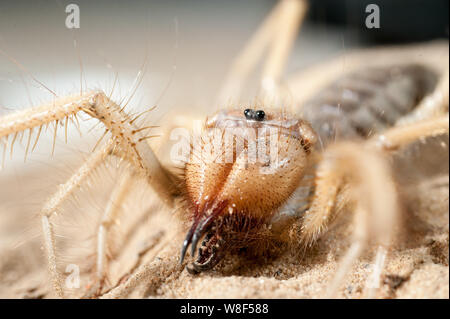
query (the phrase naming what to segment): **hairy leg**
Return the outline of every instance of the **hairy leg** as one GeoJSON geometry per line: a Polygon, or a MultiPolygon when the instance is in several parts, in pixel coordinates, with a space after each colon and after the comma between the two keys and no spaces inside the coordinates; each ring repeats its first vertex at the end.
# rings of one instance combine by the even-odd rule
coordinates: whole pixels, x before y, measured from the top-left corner
{"type": "Polygon", "coordinates": [[[305,214],[303,219],[295,223],[293,229],[300,229],[299,239],[306,246],[310,245],[325,231],[327,226],[336,215],[336,206],[343,205],[336,200],[343,189],[350,190],[349,197],[341,196],[340,201],[350,200],[356,203],[354,243],[343,258],[337,273],[328,291],[329,298],[335,296],[339,287],[342,283],[352,264],[360,255],[369,240],[374,239],[379,246],[373,272],[366,289],[366,295],[372,297],[379,283],[388,248],[393,235],[393,229],[399,217],[395,195],[396,191],[392,183],[389,167],[383,155],[382,151],[392,151],[421,138],[438,135],[448,132],[449,121],[447,116],[400,127],[395,127],[361,144],[338,144],[325,151],[322,161],[317,170],[315,184],[315,193],[309,209],[305,214]]]}
{"type": "MultiPolygon", "coordinates": [[[[55,212],[63,201],[74,191],[93,170],[104,161],[105,156],[114,153],[126,159],[134,166],[138,173],[144,175],[149,183],[167,205],[172,206],[177,190],[174,184],[175,177],[162,166],[150,147],[147,140],[150,136],[145,136],[141,133],[150,127],[138,128],[135,123],[139,115],[131,119],[117,104],[112,101],[102,92],[90,92],[56,99],[53,102],[10,114],[0,118],[0,139],[6,139],[5,145],[8,145],[7,139],[9,135],[13,136],[11,149],[19,133],[29,130],[29,139],[27,145],[27,151],[33,129],[39,128],[35,144],[39,137],[42,127],[55,121],[55,137],[59,121],[65,121],[67,132],[67,125],[68,119],[76,120],[76,114],[81,111],[86,113],[102,122],[106,128],[106,133],[112,134],[109,142],[98,151],[94,152],[91,156],[67,182],[60,186],[56,194],[47,202],[41,213],[41,218],[44,235],[44,239],[52,282],[58,296],[64,297],[61,278],[57,270],[57,263],[55,249],[54,229],[50,218],[55,212]]],[[[100,251],[100,256],[105,252],[100,251]]]]}
{"type": "Polygon", "coordinates": [[[92,173],[96,169],[104,162],[105,158],[111,151],[114,143],[110,140],[104,147],[98,150],[89,157],[84,163],[69,179],[66,183],[60,185],[57,191],[47,202],[40,213],[44,238],[45,249],[48,261],[48,265],[53,287],[58,297],[64,297],[64,293],[62,285],[62,280],[57,268],[57,260],[55,246],[55,237],[53,225],[51,221],[51,216],[56,213],[61,203],[71,195],[92,173]]]}
{"type": "Polygon", "coordinates": [[[109,234],[114,223],[115,223],[121,212],[123,212],[122,205],[131,189],[132,178],[134,174],[128,171],[121,176],[117,185],[115,186],[105,211],[102,217],[97,231],[96,274],[95,282],[85,295],[86,298],[93,297],[100,295],[108,274],[108,251],[110,247],[110,239],[109,234]]]}
{"type": "Polygon", "coordinates": [[[414,110],[414,111],[398,120],[396,125],[401,126],[411,124],[423,120],[431,119],[442,115],[446,113],[448,114],[449,108],[449,72],[447,71],[440,79],[435,90],[430,94],[423,99],[420,103],[414,110]]]}
{"type": "Polygon", "coordinates": [[[100,297],[103,298],[110,299],[127,298],[140,287],[146,290],[156,289],[170,276],[175,273],[177,275],[183,271],[184,267],[179,264],[179,256],[173,252],[178,251],[178,247],[175,247],[172,238],[169,237],[158,245],[159,247],[156,252],[157,256],[151,262],[142,264],[126,281],[100,297]],[[145,287],[141,287],[144,283],[145,287]]]}
{"type": "Polygon", "coordinates": [[[235,59],[226,78],[218,97],[218,105],[226,103],[231,98],[239,98],[241,90],[244,86],[247,79],[250,73],[257,65],[266,49],[269,48],[269,55],[266,61],[260,85],[267,90],[273,91],[277,86],[281,76],[291,47],[298,31],[298,28],[306,12],[307,3],[302,0],[281,0],[271,12],[258,29],[241,52],[235,59]]]}
{"type": "Polygon", "coordinates": [[[337,214],[336,206],[343,203],[335,203],[339,193],[346,184],[347,196],[342,199],[356,203],[354,219],[354,231],[351,246],[340,262],[336,275],[329,287],[327,293],[327,297],[335,297],[340,286],[354,263],[364,250],[370,240],[374,240],[378,245],[388,248],[391,242],[396,224],[399,218],[399,213],[396,192],[391,176],[389,166],[385,157],[379,151],[368,148],[361,144],[343,143],[334,146],[325,151],[324,157],[317,170],[316,191],[310,207],[301,221],[299,240],[308,245],[314,242],[326,229],[330,222],[337,214]]]}
{"type": "Polygon", "coordinates": [[[435,136],[449,132],[449,119],[448,114],[439,117],[423,121],[415,122],[416,123],[391,128],[383,133],[375,136],[366,142],[368,146],[387,151],[392,151],[410,143],[423,138],[435,136]]]}
{"type": "Polygon", "coordinates": [[[177,191],[174,185],[175,177],[168,172],[161,164],[149,145],[147,139],[153,136],[143,136],[143,131],[151,127],[140,128],[136,126],[136,121],[139,116],[131,119],[116,103],[111,100],[102,92],[90,92],[80,95],[74,95],[55,99],[53,102],[10,114],[0,118],[0,139],[13,135],[12,145],[18,134],[27,130],[31,131],[35,128],[39,128],[38,135],[43,126],[55,121],[55,136],[59,121],[65,121],[69,118],[76,118],[76,114],[81,111],[86,113],[102,122],[122,153],[136,168],[142,174],[147,177],[149,183],[167,205],[172,206],[174,197],[177,191]]]}

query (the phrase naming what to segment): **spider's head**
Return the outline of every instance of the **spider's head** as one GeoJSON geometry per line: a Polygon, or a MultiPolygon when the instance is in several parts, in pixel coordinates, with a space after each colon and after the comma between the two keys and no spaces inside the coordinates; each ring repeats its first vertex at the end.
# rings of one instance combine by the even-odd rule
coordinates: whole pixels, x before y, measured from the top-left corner
{"type": "Polygon", "coordinates": [[[181,256],[181,262],[190,243],[192,250],[191,255],[194,256],[198,241],[204,236],[197,260],[192,265],[195,271],[199,271],[212,268],[221,258],[225,250],[231,247],[242,248],[247,244],[246,240],[274,215],[277,211],[289,198],[300,183],[308,163],[309,155],[316,140],[316,135],[308,123],[282,112],[271,112],[260,110],[223,110],[207,120],[200,136],[194,137],[193,149],[185,169],[187,196],[192,208],[189,213],[192,225],[183,244],[181,256]]]}

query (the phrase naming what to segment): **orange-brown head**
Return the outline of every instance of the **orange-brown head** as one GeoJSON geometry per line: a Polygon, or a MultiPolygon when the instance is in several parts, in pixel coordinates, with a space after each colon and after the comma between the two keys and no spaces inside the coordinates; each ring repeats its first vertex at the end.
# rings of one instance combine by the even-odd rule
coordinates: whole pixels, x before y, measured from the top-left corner
{"type": "Polygon", "coordinates": [[[316,135],[308,123],[282,112],[245,109],[247,110],[228,110],[220,111],[207,121],[201,135],[194,138],[193,148],[188,162],[185,167],[185,175],[187,196],[192,208],[189,212],[192,225],[183,244],[181,261],[183,259],[187,248],[192,242],[192,255],[194,255],[198,240],[206,234],[197,260],[193,265],[196,271],[212,268],[222,258],[221,248],[233,245],[239,245],[250,231],[256,231],[258,227],[267,222],[288,199],[299,185],[308,164],[308,157],[316,141],[316,135]]]}

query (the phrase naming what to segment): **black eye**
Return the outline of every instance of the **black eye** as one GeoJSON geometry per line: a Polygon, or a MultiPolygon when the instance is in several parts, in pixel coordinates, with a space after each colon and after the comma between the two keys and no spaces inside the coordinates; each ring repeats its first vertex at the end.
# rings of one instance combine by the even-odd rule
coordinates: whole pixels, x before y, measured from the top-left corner
{"type": "Polygon", "coordinates": [[[254,111],[250,109],[246,109],[245,111],[244,109],[244,114],[247,120],[252,120],[254,115],[254,111]]]}
{"type": "Polygon", "coordinates": [[[259,111],[256,111],[255,116],[255,120],[259,121],[263,121],[265,117],[265,112],[261,110],[257,110],[259,111]]]}

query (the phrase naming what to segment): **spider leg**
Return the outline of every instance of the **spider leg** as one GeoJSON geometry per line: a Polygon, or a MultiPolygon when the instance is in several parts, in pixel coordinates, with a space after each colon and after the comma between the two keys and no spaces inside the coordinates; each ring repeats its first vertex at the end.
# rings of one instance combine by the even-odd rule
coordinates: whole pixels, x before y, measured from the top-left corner
{"type": "Polygon", "coordinates": [[[121,206],[129,192],[131,190],[130,185],[132,181],[132,174],[128,172],[121,176],[119,183],[114,189],[111,198],[105,211],[98,229],[97,246],[97,276],[101,281],[105,278],[106,274],[106,270],[105,266],[106,260],[107,238],[108,233],[113,223],[117,218],[121,210],[121,206]]]}
{"type": "MultiPolygon", "coordinates": [[[[301,114],[304,103],[314,98],[325,86],[329,85],[341,76],[344,72],[349,74],[365,68],[369,65],[375,67],[382,67],[400,65],[404,64],[405,62],[425,66],[436,72],[440,79],[434,92],[420,102],[424,107],[417,107],[417,111],[414,111],[399,120],[401,122],[409,123],[413,120],[423,119],[428,118],[428,115],[440,115],[439,108],[434,111],[430,104],[441,101],[445,101],[445,89],[447,92],[446,104],[448,113],[448,72],[444,72],[448,69],[448,42],[433,42],[435,43],[426,44],[386,47],[357,50],[352,50],[336,57],[320,63],[315,64],[300,71],[295,72],[289,75],[286,81],[296,103],[294,110],[301,114]],[[438,91],[443,93],[440,98],[438,91]],[[444,84],[447,78],[447,85],[444,84]],[[427,109],[425,112],[420,109],[427,109]],[[411,115],[417,113],[417,115],[411,115]]],[[[445,110],[445,102],[441,107],[445,110]]]]}
{"type": "Polygon", "coordinates": [[[379,287],[381,279],[382,271],[384,267],[386,259],[388,252],[385,246],[379,246],[375,258],[375,262],[373,266],[373,270],[371,274],[368,279],[366,286],[366,290],[364,294],[368,299],[372,299],[376,296],[376,292],[379,287]]]}
{"type": "Polygon", "coordinates": [[[340,286],[354,263],[364,250],[370,239],[374,239],[378,245],[388,248],[390,244],[399,215],[396,192],[386,158],[380,151],[354,143],[341,143],[333,146],[326,150],[322,161],[317,170],[315,185],[316,190],[309,209],[304,216],[295,229],[300,229],[300,240],[306,246],[312,244],[326,229],[339,210],[335,209],[337,205],[343,204],[337,202],[340,193],[345,190],[347,194],[340,201],[353,201],[356,205],[354,220],[354,229],[352,244],[340,262],[336,275],[327,290],[327,297],[335,297],[340,286]]]}
{"type": "MultiPolygon", "coordinates": [[[[399,126],[390,129],[378,136],[367,142],[369,147],[375,142],[376,147],[386,150],[395,150],[416,140],[421,138],[435,136],[449,132],[449,121],[448,114],[440,117],[433,117],[444,111],[446,106],[448,112],[448,71],[441,83],[445,83],[445,91],[439,90],[435,90],[432,96],[424,99],[425,104],[420,104],[431,111],[430,103],[436,105],[432,112],[417,113],[416,118],[412,117],[410,121],[398,123],[399,126]],[[432,119],[419,121],[417,119],[431,117],[432,119]],[[437,96],[435,92],[440,92],[437,96]],[[433,100],[427,102],[427,99],[433,100]]],[[[367,282],[365,294],[367,298],[373,298],[379,285],[382,271],[386,258],[388,252],[385,246],[381,245],[378,248],[372,273],[367,282]]]]}
{"type": "Polygon", "coordinates": [[[70,196],[76,188],[78,188],[87,177],[101,164],[112,149],[113,145],[113,141],[111,141],[91,155],[77,171],[77,172],[72,175],[66,183],[60,185],[57,191],[47,202],[40,213],[44,238],[45,247],[52,284],[57,295],[62,298],[64,297],[64,293],[62,285],[62,279],[60,274],[57,269],[57,259],[55,249],[55,237],[53,225],[51,221],[51,216],[56,213],[58,208],[64,200],[70,196]]]}
{"type": "Polygon", "coordinates": [[[103,92],[97,91],[55,99],[53,102],[10,114],[0,118],[0,139],[10,135],[14,135],[13,144],[18,133],[27,130],[31,130],[36,127],[41,127],[50,123],[62,121],[71,116],[75,116],[78,112],[82,111],[102,122],[120,146],[121,151],[124,155],[147,179],[149,183],[162,200],[169,206],[173,206],[173,201],[178,191],[174,183],[175,177],[163,167],[148,143],[147,138],[152,136],[143,136],[142,131],[137,128],[135,124],[136,117],[132,119],[125,113],[121,107],[111,100],[103,92]]]}
{"type": "Polygon", "coordinates": [[[307,9],[307,5],[305,1],[300,1],[286,0],[278,19],[278,24],[273,34],[273,39],[267,60],[266,60],[262,75],[262,88],[270,94],[274,95],[275,93],[281,77],[296,36],[299,30],[299,27],[304,18],[307,9]]]}
{"type": "MultiPolygon", "coordinates": [[[[59,121],[65,121],[67,126],[67,119],[72,116],[76,118],[76,114],[81,111],[101,121],[111,135],[111,139],[101,150],[94,152],[91,156],[65,184],[61,185],[56,193],[46,204],[41,212],[41,220],[50,273],[56,294],[60,297],[64,296],[61,277],[57,269],[57,263],[55,249],[55,239],[53,225],[50,218],[56,211],[59,206],[83,181],[91,172],[95,168],[102,163],[107,155],[114,153],[128,160],[138,172],[146,177],[148,182],[159,196],[168,206],[172,206],[177,192],[174,176],[162,166],[147,141],[148,136],[143,136],[142,131],[136,127],[135,122],[139,115],[132,119],[115,103],[108,98],[103,92],[90,92],[79,95],[74,95],[56,99],[51,103],[45,104],[22,111],[16,112],[0,118],[0,138],[14,136],[12,144],[16,140],[17,134],[26,130],[30,130],[30,136],[33,128],[39,127],[38,137],[42,127],[56,121],[55,134],[59,121]]],[[[99,235],[100,239],[99,245],[103,245],[102,241],[103,235],[99,235]]],[[[100,249],[100,259],[105,252],[100,249]]],[[[98,268],[103,271],[103,266],[98,268]]]]}
{"type": "Polygon", "coordinates": [[[366,142],[369,146],[388,151],[395,150],[402,146],[406,145],[422,138],[440,135],[449,132],[449,119],[448,115],[449,114],[427,120],[415,122],[416,123],[391,128],[381,134],[376,135],[366,142]]]}
{"type": "Polygon", "coordinates": [[[247,78],[252,70],[256,67],[266,49],[270,49],[269,55],[266,61],[262,77],[261,86],[265,89],[270,91],[274,90],[279,81],[291,47],[298,31],[298,28],[306,12],[307,5],[305,1],[301,0],[282,0],[277,5],[263,22],[248,43],[241,52],[234,60],[218,97],[218,104],[222,104],[228,101],[231,97],[238,98],[247,78]]]}
{"type": "Polygon", "coordinates": [[[171,275],[176,272],[181,273],[184,267],[179,265],[178,255],[174,255],[174,246],[167,245],[167,241],[160,246],[164,247],[158,254],[158,256],[151,262],[142,264],[126,281],[105,294],[101,296],[101,298],[114,299],[124,298],[128,297],[131,293],[136,291],[138,287],[144,283],[146,289],[152,289],[148,287],[154,287],[155,290],[169,275],[171,275]]]}
{"type": "Polygon", "coordinates": [[[107,276],[107,253],[109,245],[108,242],[108,235],[112,226],[119,216],[122,211],[122,205],[131,189],[130,185],[132,182],[133,173],[128,171],[120,177],[119,183],[115,186],[105,211],[101,219],[100,225],[98,226],[97,237],[97,243],[96,278],[96,282],[92,287],[85,295],[84,297],[98,296],[101,292],[107,276]]]}
{"type": "Polygon", "coordinates": [[[449,73],[448,71],[443,75],[441,76],[436,88],[432,93],[425,97],[413,111],[405,116],[399,119],[396,125],[401,126],[411,124],[420,120],[424,120],[433,118],[443,114],[448,113],[449,109],[449,73]]]}
{"type": "Polygon", "coordinates": [[[374,137],[361,145],[348,143],[337,144],[325,151],[323,159],[317,170],[315,185],[316,191],[309,209],[305,214],[300,225],[293,229],[300,229],[300,239],[306,246],[312,244],[325,230],[327,226],[336,215],[336,205],[342,205],[338,201],[339,195],[344,188],[352,192],[339,200],[346,201],[351,200],[356,202],[357,207],[355,211],[355,229],[353,243],[343,258],[327,293],[328,297],[335,297],[338,290],[355,260],[360,256],[370,239],[375,239],[379,246],[373,271],[366,288],[366,295],[373,297],[380,281],[381,274],[393,234],[393,230],[399,218],[399,214],[395,188],[394,188],[386,159],[381,151],[391,151],[423,137],[439,135],[448,132],[449,126],[448,116],[420,122],[411,125],[393,128],[378,136],[374,137]]]}

